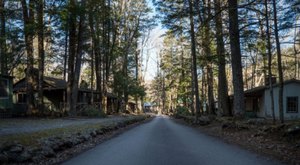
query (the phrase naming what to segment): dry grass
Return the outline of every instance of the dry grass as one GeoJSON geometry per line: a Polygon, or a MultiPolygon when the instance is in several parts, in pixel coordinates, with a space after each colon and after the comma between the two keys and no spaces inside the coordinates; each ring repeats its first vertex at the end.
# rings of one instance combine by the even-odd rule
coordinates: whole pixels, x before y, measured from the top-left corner
{"type": "Polygon", "coordinates": [[[129,121],[141,118],[143,118],[146,116],[129,116],[131,117],[126,117],[120,121],[110,121],[103,123],[87,123],[80,125],[73,125],[60,128],[54,128],[46,129],[34,132],[26,133],[18,133],[7,135],[1,135],[0,138],[0,146],[11,143],[12,142],[18,142],[23,145],[26,146],[38,146],[39,144],[39,140],[46,138],[57,136],[55,137],[65,137],[80,133],[89,132],[100,129],[106,127],[116,126],[118,122],[123,122],[125,123],[129,121]]]}

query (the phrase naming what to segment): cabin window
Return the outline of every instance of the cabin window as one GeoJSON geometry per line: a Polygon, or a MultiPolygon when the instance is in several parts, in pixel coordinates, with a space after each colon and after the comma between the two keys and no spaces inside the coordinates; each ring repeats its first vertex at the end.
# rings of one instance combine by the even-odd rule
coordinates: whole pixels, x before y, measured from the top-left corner
{"type": "Polygon", "coordinates": [[[25,103],[27,102],[26,98],[27,98],[25,93],[19,93],[17,96],[17,103],[22,103],[20,104],[25,103]]]}
{"type": "Polygon", "coordinates": [[[298,97],[287,97],[287,113],[297,113],[298,111],[298,97]]]}
{"type": "Polygon", "coordinates": [[[0,79],[0,98],[8,98],[9,96],[9,92],[8,94],[9,90],[9,87],[8,80],[4,79],[0,79]]]}

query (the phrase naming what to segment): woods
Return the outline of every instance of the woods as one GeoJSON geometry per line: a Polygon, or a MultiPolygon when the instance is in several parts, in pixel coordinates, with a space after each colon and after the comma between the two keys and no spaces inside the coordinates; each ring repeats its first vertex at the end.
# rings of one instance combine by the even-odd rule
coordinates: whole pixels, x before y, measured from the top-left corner
{"type": "MultiPolygon", "coordinates": [[[[153,28],[154,24],[152,17],[149,17],[151,10],[146,1],[140,1],[132,0],[128,1],[116,0],[106,0],[96,1],[90,0],[78,1],[74,0],[66,1],[45,1],[25,0],[7,1],[3,0],[1,3],[0,13],[1,19],[1,46],[0,57],[1,74],[14,76],[15,83],[26,76],[26,89],[27,115],[42,115],[46,110],[44,104],[45,81],[45,77],[51,77],[67,81],[66,91],[63,95],[65,102],[62,107],[72,116],[77,116],[76,108],[79,96],[78,91],[81,87],[81,82],[87,82],[87,89],[92,91],[91,102],[99,104],[99,111],[107,112],[107,96],[112,92],[119,100],[123,100],[125,106],[121,105],[113,111],[122,112],[128,111],[128,101],[134,98],[142,101],[145,91],[139,74],[141,60],[139,40],[142,35],[153,28]],[[97,98],[93,93],[100,93],[100,97],[97,98]]],[[[141,112],[141,105],[139,109],[141,112]]]]}
{"type": "MultiPolygon", "coordinates": [[[[164,47],[161,52],[162,74],[167,75],[180,75],[180,70],[185,70],[185,65],[196,66],[191,72],[184,73],[186,81],[192,81],[186,78],[190,76],[195,80],[199,80],[200,88],[191,94],[187,92],[183,94],[181,90],[187,84],[182,84],[182,80],[179,76],[171,81],[167,81],[166,88],[171,105],[178,105],[176,110],[172,111],[174,107],[164,107],[164,109],[169,109],[173,113],[181,113],[181,107],[188,107],[185,113],[192,114],[194,106],[194,95],[200,92],[200,107],[201,114],[215,114],[223,116],[228,116],[232,115],[243,118],[249,115],[249,111],[259,112],[260,103],[255,100],[257,96],[246,97],[244,92],[249,93],[253,89],[265,86],[270,89],[269,95],[272,101],[273,113],[269,114],[275,121],[275,115],[280,114],[279,120],[284,123],[285,96],[283,95],[284,81],[291,79],[299,79],[299,76],[291,75],[287,73],[298,72],[294,68],[298,68],[299,46],[299,2],[281,0],[265,1],[256,0],[252,1],[245,0],[241,1],[231,0],[226,1],[212,0],[163,1],[157,0],[155,2],[156,9],[159,13],[159,17],[164,27],[168,29],[167,36],[165,38],[164,47]],[[192,63],[186,62],[182,65],[177,65],[177,61],[170,61],[169,58],[180,59],[180,57],[191,59],[192,63]],[[274,83],[273,78],[276,78],[279,85],[279,91],[272,91],[274,83]],[[182,39],[185,46],[182,51],[176,45],[177,41],[182,39]],[[248,99],[253,106],[257,106],[256,110],[248,105],[248,99]],[[163,66],[173,66],[172,69],[163,66]],[[280,109],[274,110],[274,105],[280,109]],[[187,49],[190,45],[191,50],[187,49]],[[253,103],[250,101],[253,97],[253,103]],[[196,54],[194,59],[194,51],[196,54]],[[293,53],[292,48],[295,48],[293,53]]],[[[190,89],[197,88],[198,83],[194,81],[187,86],[190,89]]],[[[154,81],[154,83],[160,83],[159,74],[154,81]]]]}
{"type": "MultiPolygon", "coordinates": [[[[143,111],[144,102],[150,102],[166,113],[176,113],[181,111],[197,117],[206,114],[242,118],[253,112],[258,112],[261,104],[260,95],[250,97],[249,90],[265,86],[269,91],[271,103],[272,114],[266,114],[275,121],[277,114],[281,122],[284,122],[287,100],[284,94],[284,85],[287,80],[294,79],[299,79],[299,3],[287,0],[245,0],[241,1],[233,0],[224,1],[220,0],[162,0],[144,1],[103,0],[99,1],[89,0],[78,1],[74,0],[64,1],[18,0],[10,1],[0,0],[0,11],[1,35],[0,62],[1,74],[13,76],[15,84],[26,77],[26,89],[15,92],[16,101],[21,99],[25,91],[26,97],[20,101],[26,102],[27,114],[31,115],[48,113],[51,102],[44,94],[48,90],[54,90],[54,86],[49,87],[47,81],[51,78],[55,78],[55,82],[63,82],[62,97],[55,101],[56,107],[71,116],[76,116],[83,99],[97,111],[107,113],[115,113],[132,111],[139,112],[143,111]],[[157,56],[158,68],[149,68],[157,71],[151,85],[145,77],[148,68],[149,52],[146,47],[151,41],[151,33],[154,28],[159,26],[167,32],[163,36],[164,42],[157,56]],[[252,107],[250,111],[247,99],[251,102],[252,107]],[[280,87],[277,92],[277,83],[280,87]]],[[[61,89],[55,86],[56,92],[61,89]]]]}
{"type": "Polygon", "coordinates": [[[0,164],[100,164],[188,164],[300,164],[300,1],[296,0],[0,0],[0,164]]]}

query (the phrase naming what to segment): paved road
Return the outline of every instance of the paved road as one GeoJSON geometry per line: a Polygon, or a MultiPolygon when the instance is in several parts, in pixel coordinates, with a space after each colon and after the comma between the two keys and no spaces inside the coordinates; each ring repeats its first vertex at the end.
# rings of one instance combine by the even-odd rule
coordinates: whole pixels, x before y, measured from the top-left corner
{"type": "Polygon", "coordinates": [[[132,129],[108,141],[103,143],[92,149],[83,153],[76,157],[62,164],[65,165],[130,165],[276,165],[280,163],[239,148],[239,147],[225,143],[216,138],[205,135],[192,128],[178,124],[166,117],[157,117],[152,121],[132,129]]]}

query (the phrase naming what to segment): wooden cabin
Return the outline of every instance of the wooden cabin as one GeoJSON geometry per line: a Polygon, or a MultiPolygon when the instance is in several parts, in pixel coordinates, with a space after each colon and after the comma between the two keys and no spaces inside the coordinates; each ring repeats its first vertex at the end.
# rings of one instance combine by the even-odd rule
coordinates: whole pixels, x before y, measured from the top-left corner
{"type": "MultiPolygon", "coordinates": [[[[56,112],[60,112],[65,113],[66,111],[67,86],[67,82],[61,79],[50,77],[44,77],[43,87],[44,101],[44,106],[47,111],[56,112]]],[[[78,95],[76,109],[78,112],[90,105],[97,107],[100,105],[100,92],[86,88],[78,88],[78,95]]],[[[21,80],[14,84],[14,101],[17,113],[26,113],[27,109],[26,98],[26,82],[25,78],[21,79],[21,80]]],[[[111,94],[107,94],[107,108],[112,112],[114,112],[114,108],[116,108],[115,104],[117,103],[117,99],[111,94]]],[[[34,100],[37,105],[37,90],[35,96],[34,100]]],[[[33,88],[36,89],[38,88],[33,88]]]]}

